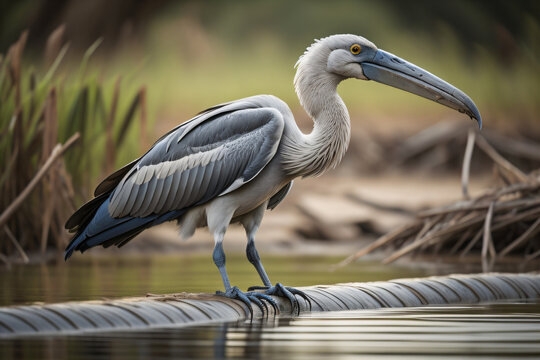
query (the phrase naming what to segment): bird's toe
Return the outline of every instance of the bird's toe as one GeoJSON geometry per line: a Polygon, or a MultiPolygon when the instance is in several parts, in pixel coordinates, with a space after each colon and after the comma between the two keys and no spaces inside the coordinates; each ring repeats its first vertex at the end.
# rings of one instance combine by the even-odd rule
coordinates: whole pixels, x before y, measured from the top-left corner
{"type": "Polygon", "coordinates": [[[247,307],[249,311],[251,322],[253,319],[253,310],[252,303],[248,296],[240,290],[239,289],[238,287],[234,286],[229,289],[225,292],[219,291],[216,292],[217,295],[223,296],[228,298],[242,301],[247,307]]]}
{"type": "Polygon", "coordinates": [[[304,299],[309,306],[311,312],[312,305],[311,301],[308,295],[304,293],[304,292],[293,287],[288,287],[284,286],[280,283],[276,283],[275,285],[270,287],[266,286],[253,286],[248,289],[248,291],[259,290],[265,290],[264,294],[269,295],[273,295],[282,297],[286,297],[290,301],[293,313],[296,312],[299,316],[300,312],[300,305],[296,296],[297,295],[304,299]]]}
{"type": "Polygon", "coordinates": [[[287,290],[294,295],[297,295],[304,299],[309,306],[309,310],[311,311],[312,309],[312,305],[311,300],[308,295],[304,292],[293,287],[285,287],[286,291],[287,290]]]}
{"type": "Polygon", "coordinates": [[[279,308],[277,304],[274,299],[267,295],[262,293],[254,292],[242,292],[238,287],[234,286],[229,289],[225,292],[219,291],[216,292],[217,295],[223,296],[228,298],[242,301],[247,307],[249,311],[251,322],[253,319],[253,309],[252,304],[255,304],[261,311],[264,316],[268,317],[269,313],[269,310],[265,302],[266,300],[273,307],[274,311],[274,315],[279,313],[279,308]]]}
{"type": "MultiPolygon", "coordinates": [[[[260,301],[259,299],[265,300],[272,306],[274,314],[274,316],[279,313],[279,307],[275,300],[270,296],[266,294],[258,292],[249,292],[245,294],[249,294],[251,300],[251,296],[259,301],[260,301]]],[[[264,301],[260,302],[265,306],[266,311],[266,315],[268,318],[269,313],[268,309],[264,301]]]]}

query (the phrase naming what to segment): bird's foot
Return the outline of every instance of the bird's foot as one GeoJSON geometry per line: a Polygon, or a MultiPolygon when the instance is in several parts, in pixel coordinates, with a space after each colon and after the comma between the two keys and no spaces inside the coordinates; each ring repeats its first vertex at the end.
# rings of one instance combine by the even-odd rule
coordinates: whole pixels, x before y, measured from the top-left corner
{"type": "Polygon", "coordinates": [[[274,299],[267,295],[263,293],[255,292],[242,292],[238,287],[234,286],[229,289],[225,292],[217,291],[216,294],[222,296],[232,299],[240,300],[246,305],[250,313],[250,318],[252,322],[253,318],[253,312],[252,303],[255,303],[262,313],[268,318],[269,310],[266,304],[263,300],[266,300],[272,307],[274,311],[274,315],[279,313],[279,308],[277,304],[274,299]]]}
{"type": "Polygon", "coordinates": [[[302,291],[292,287],[286,287],[279,283],[274,284],[276,285],[270,287],[266,286],[255,286],[248,288],[248,291],[259,290],[266,290],[263,294],[269,295],[273,295],[282,297],[286,297],[290,301],[293,313],[296,311],[299,316],[300,312],[300,306],[298,300],[295,295],[297,295],[304,299],[309,305],[310,312],[312,308],[312,304],[309,296],[302,291]]]}

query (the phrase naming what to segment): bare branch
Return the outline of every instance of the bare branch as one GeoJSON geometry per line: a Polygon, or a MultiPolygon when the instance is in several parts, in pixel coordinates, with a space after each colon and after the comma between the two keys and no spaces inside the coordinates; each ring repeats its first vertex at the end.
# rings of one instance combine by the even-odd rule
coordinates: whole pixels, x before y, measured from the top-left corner
{"type": "MultiPolygon", "coordinates": [[[[481,256],[482,256],[482,261],[487,261],[489,246],[490,243],[492,243],[491,229],[491,225],[493,216],[493,211],[495,203],[496,202],[492,202],[489,207],[485,220],[484,224],[483,241],[481,256]]],[[[494,255],[491,252],[490,253],[490,255],[494,255]]]]}
{"type": "Polygon", "coordinates": [[[490,158],[502,168],[506,170],[515,176],[519,181],[523,182],[527,182],[530,180],[529,177],[518,168],[503,157],[481,136],[478,136],[476,143],[477,143],[478,147],[482,149],[490,158]]]}
{"type": "Polygon", "coordinates": [[[475,130],[471,127],[468,132],[468,136],[467,141],[465,153],[463,162],[461,180],[463,197],[466,199],[470,198],[468,190],[469,179],[470,175],[470,168],[474,147],[476,136],[475,130]]]}
{"type": "Polygon", "coordinates": [[[537,229],[540,230],[539,228],[540,222],[540,218],[538,218],[525,232],[510,244],[502,250],[499,256],[502,257],[509,253],[511,251],[515,248],[520,245],[528,239],[533,236],[538,232],[537,229]]]}

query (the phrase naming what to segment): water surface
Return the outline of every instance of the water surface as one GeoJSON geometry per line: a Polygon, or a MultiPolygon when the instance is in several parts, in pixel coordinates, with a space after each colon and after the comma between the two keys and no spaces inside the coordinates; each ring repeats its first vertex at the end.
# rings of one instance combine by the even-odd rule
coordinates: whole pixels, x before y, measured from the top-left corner
{"type": "MultiPolygon", "coordinates": [[[[145,256],[94,256],[80,257],[66,262],[60,261],[56,264],[26,265],[13,266],[10,271],[0,267],[0,306],[34,303],[38,302],[51,303],[78,300],[88,300],[134,296],[143,296],[148,293],[201,292],[214,292],[223,288],[221,278],[210,254],[206,255],[166,256],[161,255],[145,256]]],[[[425,270],[395,265],[383,265],[379,262],[364,262],[356,263],[333,272],[329,271],[332,266],[341,261],[343,257],[321,256],[265,256],[263,262],[271,280],[291,286],[305,286],[317,284],[332,284],[342,282],[353,282],[387,280],[398,278],[424,276],[428,274],[425,270]]],[[[227,256],[227,267],[231,283],[244,290],[253,285],[262,285],[256,271],[243,254],[232,254],[227,256]]]]}
{"type": "MultiPolygon", "coordinates": [[[[440,359],[487,359],[540,358],[540,303],[506,303],[477,305],[369,310],[307,314],[297,318],[251,323],[231,323],[192,327],[173,327],[126,332],[90,333],[80,335],[36,336],[0,341],[0,359],[173,359],[196,358],[265,359],[440,359]]],[[[221,280],[209,255],[190,256],[82,257],[74,261],[52,265],[15,266],[10,270],[0,269],[0,305],[7,305],[138,296],[148,293],[195,292],[213,292],[222,287],[221,280]]],[[[329,273],[330,267],[342,259],[338,257],[312,256],[266,256],[264,262],[272,280],[295,286],[360,281],[370,281],[433,275],[435,271],[395,265],[382,265],[378,262],[361,262],[329,273]]],[[[243,255],[229,255],[226,261],[232,283],[244,289],[259,282],[257,274],[243,255]]],[[[438,273],[460,271],[448,267],[438,273]]]]}

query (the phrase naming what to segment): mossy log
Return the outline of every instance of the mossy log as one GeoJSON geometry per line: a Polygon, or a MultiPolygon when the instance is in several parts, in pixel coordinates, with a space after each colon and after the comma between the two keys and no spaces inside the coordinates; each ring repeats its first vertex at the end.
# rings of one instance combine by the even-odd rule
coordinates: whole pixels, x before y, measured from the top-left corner
{"type": "MultiPolygon", "coordinates": [[[[0,309],[0,337],[12,337],[34,335],[78,333],[89,331],[108,331],[173,326],[201,325],[216,322],[232,322],[249,320],[249,310],[241,302],[210,294],[194,294],[181,293],[166,295],[150,295],[144,297],[97,301],[91,301],[4,307],[0,309]]],[[[401,279],[383,282],[351,283],[331,285],[319,285],[301,288],[312,300],[312,311],[329,311],[371,309],[389,307],[414,307],[427,305],[456,304],[468,304],[514,300],[528,301],[540,299],[540,274],[494,274],[455,275],[410,279],[401,279]]],[[[291,306],[287,299],[274,297],[280,307],[280,316],[291,316],[291,306]]],[[[304,300],[298,297],[301,307],[301,312],[309,312],[309,306],[304,300]]],[[[254,318],[262,318],[263,314],[254,305],[254,318]]],[[[275,314],[269,313],[271,319],[275,314]]]]}

